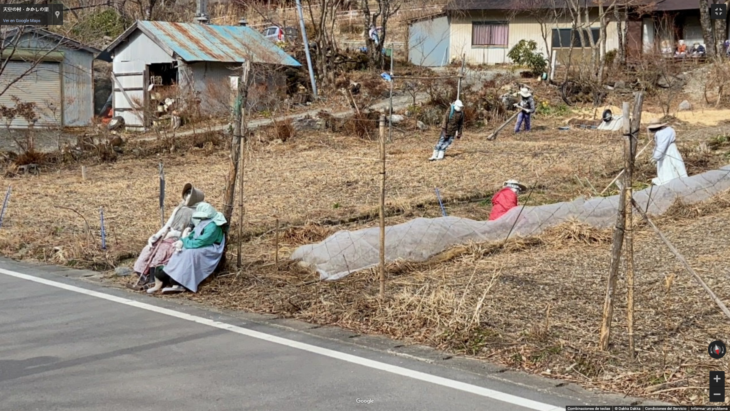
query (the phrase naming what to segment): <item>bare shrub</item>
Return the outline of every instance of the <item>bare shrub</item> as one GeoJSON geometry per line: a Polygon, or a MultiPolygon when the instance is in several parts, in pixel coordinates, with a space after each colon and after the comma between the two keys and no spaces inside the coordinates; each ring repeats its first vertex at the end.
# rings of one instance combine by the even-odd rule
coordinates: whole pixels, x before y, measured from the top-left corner
{"type": "Polygon", "coordinates": [[[278,121],[274,120],[275,133],[278,139],[284,142],[294,137],[296,132],[292,119],[283,119],[285,120],[278,121]]]}
{"type": "Polygon", "coordinates": [[[39,165],[44,163],[46,157],[44,153],[39,152],[32,148],[23,152],[16,157],[14,161],[15,165],[18,166],[33,164],[39,165]]]}
{"type": "Polygon", "coordinates": [[[429,104],[438,106],[447,107],[456,99],[457,87],[458,83],[456,79],[452,78],[444,80],[433,80],[429,79],[424,81],[424,86],[429,96],[429,104]]]}
{"type": "Polygon", "coordinates": [[[379,113],[375,112],[370,112],[366,113],[357,113],[345,121],[344,126],[344,132],[349,135],[353,135],[361,138],[373,140],[378,137],[377,129],[378,127],[379,113]]]}

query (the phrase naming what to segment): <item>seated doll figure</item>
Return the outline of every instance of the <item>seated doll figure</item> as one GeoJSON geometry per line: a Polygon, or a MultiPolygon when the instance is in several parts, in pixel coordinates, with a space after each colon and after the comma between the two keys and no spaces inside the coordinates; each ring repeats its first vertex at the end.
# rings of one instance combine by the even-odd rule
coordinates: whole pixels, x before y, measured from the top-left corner
{"type": "Polygon", "coordinates": [[[228,226],[225,217],[210,204],[204,202],[199,204],[192,216],[192,231],[186,230],[186,234],[174,244],[175,252],[167,264],[162,269],[155,272],[155,286],[149,289],[147,293],[154,293],[160,290],[164,293],[190,291],[197,292],[199,285],[214,272],[221,260],[225,247],[225,236],[228,226]]]}
{"type": "Polygon", "coordinates": [[[182,201],[173,211],[166,224],[156,233],[149,238],[147,244],[143,249],[134,265],[134,271],[139,275],[146,275],[151,268],[165,265],[167,263],[174,252],[174,243],[180,239],[185,228],[189,226],[197,205],[204,201],[204,193],[196,188],[193,187],[191,183],[186,183],[182,192],[182,201]]]}

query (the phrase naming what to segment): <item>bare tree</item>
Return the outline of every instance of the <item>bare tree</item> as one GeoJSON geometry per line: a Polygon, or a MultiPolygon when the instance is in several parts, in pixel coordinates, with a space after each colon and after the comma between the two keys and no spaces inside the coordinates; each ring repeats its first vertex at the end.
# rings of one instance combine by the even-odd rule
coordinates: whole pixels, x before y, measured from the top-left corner
{"type": "Polygon", "coordinates": [[[628,1],[623,1],[622,4],[617,4],[613,9],[614,19],[616,22],[616,28],[618,40],[618,60],[621,65],[625,65],[627,60],[627,55],[626,48],[628,33],[628,1]]]}
{"type": "MultiPolygon", "coordinates": [[[[715,40],[716,52],[718,56],[722,56],[724,52],[723,45],[724,40],[728,38],[727,27],[728,19],[715,19],[714,22],[714,34],[715,40]]],[[[727,8],[730,7],[730,0],[721,1],[715,0],[715,3],[725,4],[727,8]]],[[[706,48],[711,47],[708,44],[706,48]]]]}
{"type": "Polygon", "coordinates": [[[316,71],[322,83],[327,84],[334,84],[334,71],[332,65],[332,61],[338,51],[336,39],[334,34],[337,17],[337,13],[342,5],[344,0],[307,0],[308,9],[312,24],[314,28],[313,42],[316,46],[314,48],[316,71]],[[315,18],[314,7],[318,7],[319,13],[318,18],[315,18]]]}
{"type": "Polygon", "coordinates": [[[371,68],[382,68],[384,61],[384,57],[382,52],[388,36],[387,28],[388,20],[397,13],[401,6],[403,0],[389,1],[391,0],[376,0],[377,6],[377,11],[370,11],[369,0],[362,0],[361,9],[364,21],[364,34],[369,56],[369,63],[371,68]],[[379,38],[377,43],[367,35],[371,26],[380,27],[380,30],[378,34],[379,38]]]}
{"type": "Polygon", "coordinates": [[[717,55],[715,36],[712,21],[710,17],[710,5],[708,0],[699,0],[700,14],[700,20],[703,33],[703,37],[706,47],[706,52],[708,57],[713,58],[717,55]]]}

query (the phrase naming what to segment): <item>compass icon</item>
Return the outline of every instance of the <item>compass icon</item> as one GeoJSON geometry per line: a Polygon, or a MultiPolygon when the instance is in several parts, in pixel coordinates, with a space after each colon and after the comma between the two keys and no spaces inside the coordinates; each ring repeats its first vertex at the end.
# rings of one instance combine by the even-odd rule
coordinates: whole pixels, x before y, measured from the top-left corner
{"type": "Polygon", "coordinates": [[[715,359],[719,359],[723,357],[726,353],[726,349],[725,345],[722,341],[718,340],[711,343],[708,347],[708,352],[711,357],[715,359]]]}

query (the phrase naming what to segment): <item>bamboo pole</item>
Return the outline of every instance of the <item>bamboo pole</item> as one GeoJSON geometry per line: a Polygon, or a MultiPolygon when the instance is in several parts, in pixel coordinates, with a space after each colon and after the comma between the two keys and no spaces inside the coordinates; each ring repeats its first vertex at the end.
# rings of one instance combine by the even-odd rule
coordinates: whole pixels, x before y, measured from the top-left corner
{"type": "Polygon", "coordinates": [[[460,73],[458,79],[457,91],[457,95],[456,99],[459,100],[460,98],[460,94],[463,76],[464,76],[465,57],[465,53],[463,53],[462,56],[461,66],[460,73]]]}
{"type": "Polygon", "coordinates": [[[381,176],[380,193],[379,215],[380,223],[380,254],[379,258],[380,282],[380,298],[383,299],[385,291],[385,190],[386,168],[385,128],[385,116],[381,115],[379,127],[380,131],[381,176]]]}
{"type": "Polygon", "coordinates": [[[280,231],[279,224],[279,220],[277,216],[275,223],[275,263],[276,271],[279,271],[279,229],[280,231]]]}
{"type": "Polygon", "coordinates": [[[624,185],[627,191],[626,196],[625,248],[624,252],[626,264],[627,292],[627,320],[628,328],[629,350],[631,358],[635,358],[634,317],[634,285],[635,281],[634,264],[633,221],[633,215],[631,201],[633,198],[633,178],[635,154],[638,142],[638,135],[641,122],[641,112],[643,104],[643,93],[639,92],[636,97],[631,124],[631,131],[626,140],[626,148],[628,155],[626,156],[625,175],[624,185]]]}
{"type": "Polygon", "coordinates": [[[727,307],[715,294],[696,272],[686,260],[658,228],[645,212],[640,208],[636,202],[632,198],[631,202],[633,206],[652,229],[659,237],[663,241],[667,247],[684,266],[689,273],[693,276],[726,316],[730,319],[730,311],[727,307]]]}
{"type": "MultiPolygon", "coordinates": [[[[240,160],[239,172],[239,181],[240,185],[239,190],[239,213],[238,236],[237,259],[237,269],[242,268],[242,254],[243,232],[244,208],[244,184],[245,162],[245,149],[247,140],[245,136],[241,139],[244,140],[239,144],[240,148],[239,156],[240,160]]],[[[245,117],[245,109],[243,109],[242,117],[245,117]]]]}
{"type": "MultiPolygon", "coordinates": [[[[614,303],[615,290],[617,282],[624,236],[625,222],[625,206],[626,186],[624,185],[619,198],[617,220],[613,232],[610,269],[607,284],[607,288],[604,303],[601,328],[600,329],[600,348],[605,351],[609,344],[614,303]]],[[[629,102],[623,102],[623,124],[624,132],[627,136],[631,129],[629,106],[629,102]]],[[[626,156],[631,153],[625,153],[626,156]]]]}
{"type": "MultiPolygon", "coordinates": [[[[165,181],[163,164],[161,161],[159,164],[159,181],[160,185],[159,190],[159,205],[161,222],[161,226],[165,226],[164,211],[165,187],[165,181]]],[[[81,171],[85,173],[85,169],[81,171]]]]}
{"type": "Polygon", "coordinates": [[[393,111],[393,99],[394,77],[393,69],[394,49],[391,42],[390,52],[391,50],[390,63],[390,75],[391,81],[390,79],[389,98],[389,114],[388,123],[389,127],[388,132],[388,142],[392,142],[392,133],[393,111]]]}
{"type": "MultiPolygon", "coordinates": [[[[250,70],[250,62],[247,60],[242,66],[242,75],[238,82],[237,95],[233,108],[234,116],[233,127],[234,125],[233,135],[231,143],[230,162],[224,199],[224,216],[227,222],[230,224],[234,208],[236,183],[239,172],[239,164],[241,156],[242,137],[245,120],[244,115],[248,93],[248,86],[250,70]]],[[[222,260],[217,267],[225,267],[226,251],[224,250],[222,260]]],[[[228,240],[225,243],[225,249],[228,249],[228,240]]]]}

